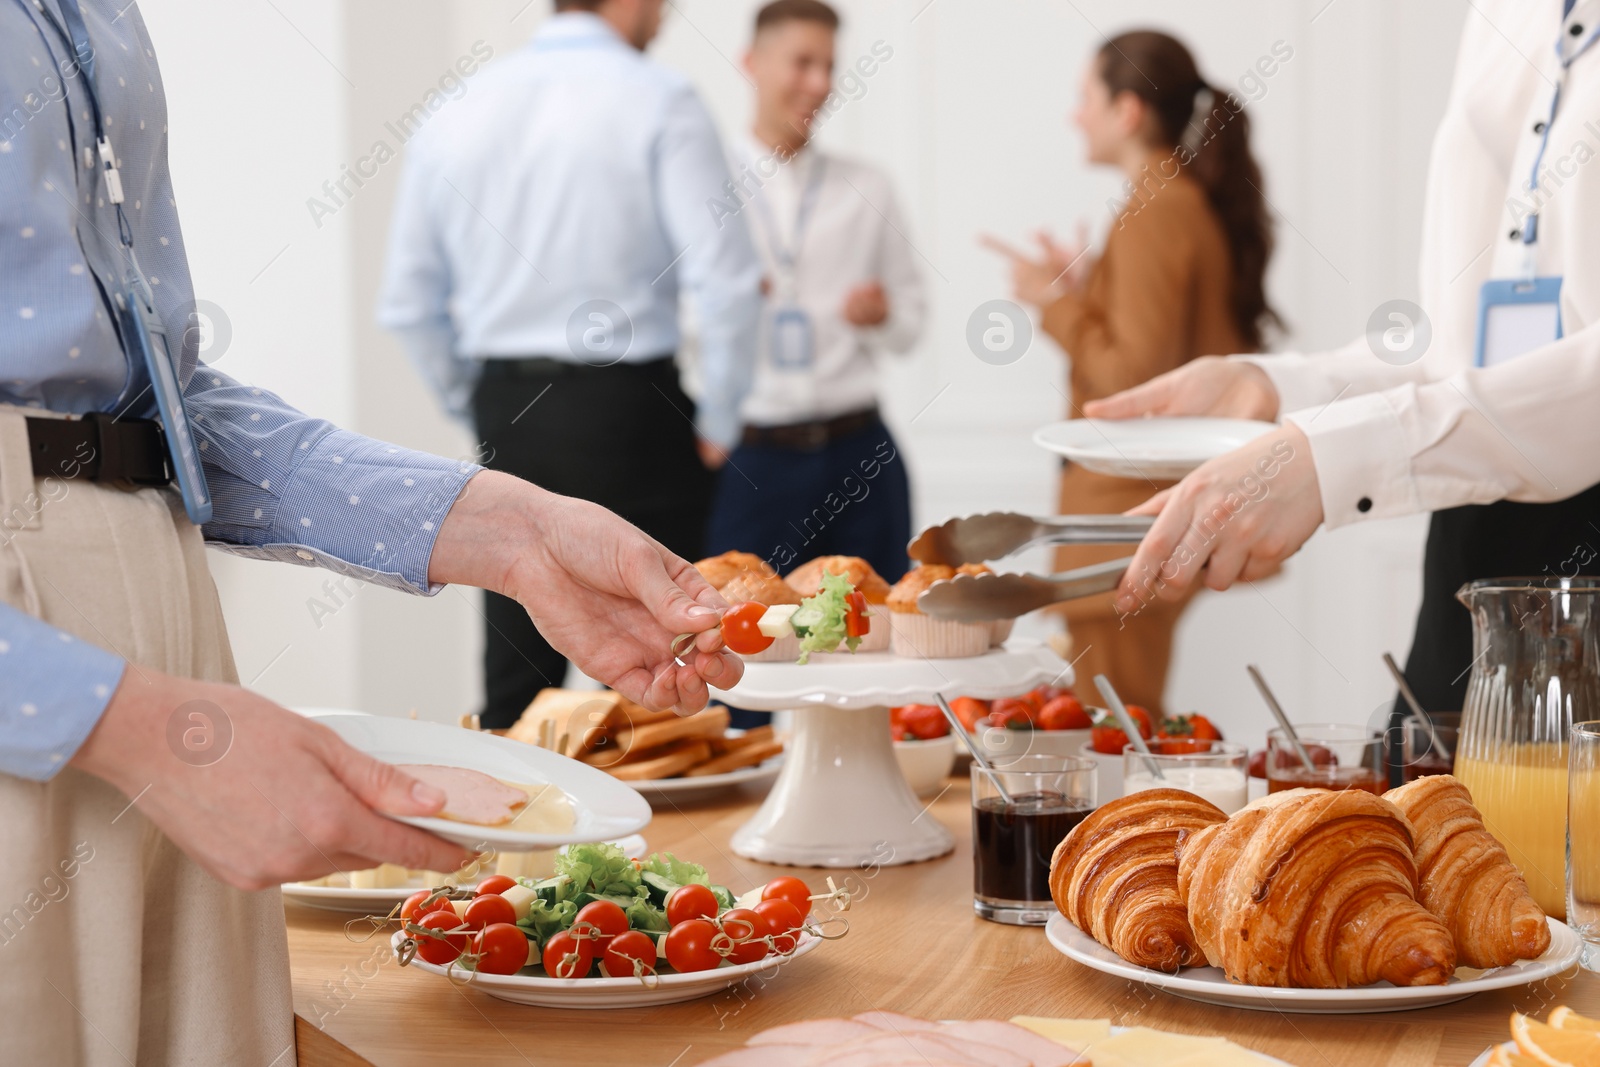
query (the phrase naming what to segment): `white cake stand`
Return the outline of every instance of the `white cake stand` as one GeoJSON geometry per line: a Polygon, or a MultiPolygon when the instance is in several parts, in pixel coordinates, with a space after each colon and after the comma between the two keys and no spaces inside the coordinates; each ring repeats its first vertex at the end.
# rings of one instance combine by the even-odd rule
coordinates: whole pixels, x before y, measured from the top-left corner
{"type": "Polygon", "coordinates": [[[889,706],[934,702],[934,693],[990,699],[1017,695],[1042,684],[1071,685],[1071,667],[1040,642],[1018,640],[978,657],[955,659],[911,659],[880,653],[818,655],[804,666],[792,663],[747,663],[743,680],[725,695],[729,704],[749,710],[796,711],[781,772],[759,811],[732,836],[732,847],[739,855],[774,864],[832,868],[894,865],[921,861],[949,853],[955,845],[951,833],[924,809],[901,775],[889,736],[889,706]]]}

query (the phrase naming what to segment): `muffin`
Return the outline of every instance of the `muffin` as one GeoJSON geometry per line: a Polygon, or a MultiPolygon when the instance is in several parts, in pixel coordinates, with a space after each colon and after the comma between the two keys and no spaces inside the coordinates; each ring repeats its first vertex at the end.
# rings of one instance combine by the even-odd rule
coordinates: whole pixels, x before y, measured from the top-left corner
{"type": "MultiPolygon", "coordinates": [[[[799,605],[802,598],[793,588],[774,574],[764,574],[754,570],[748,570],[734,576],[718,591],[730,605],[753,601],[769,607],[775,605],[799,605]]],[[[761,652],[742,656],[746,661],[793,661],[798,659],[800,652],[800,638],[792,632],[774,640],[769,647],[761,652]]]]}
{"type": "Polygon", "coordinates": [[[890,590],[889,584],[862,558],[847,556],[824,556],[812,560],[791,572],[784,580],[803,597],[810,597],[820,593],[822,574],[829,573],[845,577],[865,598],[871,623],[869,631],[857,648],[857,652],[875,652],[888,650],[891,624],[886,603],[890,590]]]}
{"type": "Polygon", "coordinates": [[[776,577],[776,571],[760,557],[752,553],[735,551],[729,551],[717,556],[701,560],[694,564],[695,568],[712,587],[720,592],[727,583],[741,574],[752,573],[763,576],[776,577]]]}
{"type": "Polygon", "coordinates": [[[993,622],[964,622],[933,618],[923,614],[917,606],[917,597],[937,582],[951,579],[960,574],[985,574],[993,572],[984,565],[968,564],[955,568],[940,564],[923,564],[908,572],[891,590],[886,602],[892,617],[891,650],[894,654],[912,658],[962,658],[983,655],[995,641],[997,631],[993,622]]]}

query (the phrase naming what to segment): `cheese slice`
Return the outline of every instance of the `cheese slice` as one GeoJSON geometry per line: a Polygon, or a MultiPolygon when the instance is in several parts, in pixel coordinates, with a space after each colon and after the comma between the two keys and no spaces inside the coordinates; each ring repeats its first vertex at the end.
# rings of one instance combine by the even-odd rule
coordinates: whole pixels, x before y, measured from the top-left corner
{"type": "Polygon", "coordinates": [[[1092,1046],[1097,1052],[1099,1044],[1112,1036],[1111,1025],[1107,1019],[1066,1019],[1026,1016],[1016,1016],[1009,1021],[1035,1033],[1040,1036],[1078,1051],[1089,1052],[1092,1046]]]}

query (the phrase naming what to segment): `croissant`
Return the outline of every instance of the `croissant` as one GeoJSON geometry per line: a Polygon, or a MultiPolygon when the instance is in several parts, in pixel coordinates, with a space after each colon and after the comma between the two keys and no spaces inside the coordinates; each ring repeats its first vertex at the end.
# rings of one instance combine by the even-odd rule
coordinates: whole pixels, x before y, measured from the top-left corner
{"type": "Polygon", "coordinates": [[[1523,878],[1503,846],[1488,831],[1465,786],[1451,775],[1424,776],[1384,794],[1409,818],[1416,834],[1415,852],[1421,887],[1419,900],[1452,932],[1459,962],[1477,968],[1506,966],[1518,959],[1539,957],[1550,945],[1550,931],[1543,911],[1534,901],[1523,878]]]}
{"type": "Polygon", "coordinates": [[[1226,820],[1223,811],[1192,793],[1165,788],[1142,791],[1102,805],[1071,831],[1053,853],[1049,879],[1052,897],[1060,912],[1077,927],[1131,963],[1168,972],[1203,960],[1178,893],[1176,848],[1180,835],[1226,820]]]}
{"type": "Polygon", "coordinates": [[[1398,986],[1443,984],[1455,970],[1454,942],[1444,924],[1418,902],[1412,827],[1396,806],[1368,792],[1297,789],[1269,795],[1235,814],[1228,822],[1196,831],[1179,844],[1178,886],[1198,943],[1208,961],[1236,982],[1276,987],[1345,988],[1386,980],[1398,986]]]}

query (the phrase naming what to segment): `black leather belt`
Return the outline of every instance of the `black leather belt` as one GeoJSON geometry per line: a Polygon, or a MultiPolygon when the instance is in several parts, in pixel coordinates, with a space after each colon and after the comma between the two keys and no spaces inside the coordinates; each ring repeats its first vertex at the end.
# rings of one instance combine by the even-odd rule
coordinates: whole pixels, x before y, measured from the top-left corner
{"type": "Polygon", "coordinates": [[[92,480],[99,482],[127,482],[141,486],[165,486],[172,481],[161,425],[153,420],[114,420],[110,415],[95,412],[76,419],[26,418],[26,422],[34,476],[92,480]]]}
{"type": "Polygon", "coordinates": [[[746,426],[743,430],[741,443],[746,446],[764,446],[803,450],[816,450],[843,438],[877,425],[881,420],[878,409],[874,407],[822,420],[773,426],[746,426]]]}

